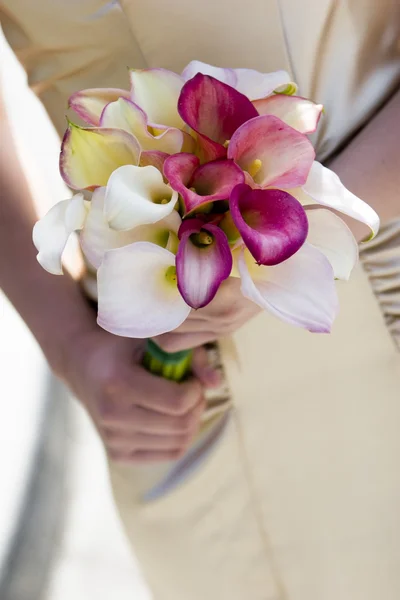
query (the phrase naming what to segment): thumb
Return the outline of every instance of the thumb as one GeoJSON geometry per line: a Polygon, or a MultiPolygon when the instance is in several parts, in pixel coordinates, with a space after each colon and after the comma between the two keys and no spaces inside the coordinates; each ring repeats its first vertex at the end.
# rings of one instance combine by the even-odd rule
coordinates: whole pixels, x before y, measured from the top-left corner
{"type": "Polygon", "coordinates": [[[221,383],[221,375],[218,370],[210,366],[208,358],[207,352],[204,346],[194,349],[192,364],[192,371],[194,375],[201,383],[205,388],[213,388],[218,387],[221,383]]]}

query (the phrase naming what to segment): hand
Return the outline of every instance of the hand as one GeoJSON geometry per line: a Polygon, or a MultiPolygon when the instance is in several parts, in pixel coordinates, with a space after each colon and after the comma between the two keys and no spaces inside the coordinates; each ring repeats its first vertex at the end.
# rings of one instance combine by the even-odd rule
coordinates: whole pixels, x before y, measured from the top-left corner
{"type": "Polygon", "coordinates": [[[184,454],[197,431],[205,403],[202,386],[212,386],[218,384],[218,374],[208,366],[205,352],[202,347],[195,353],[194,364],[195,378],[180,384],[168,381],[150,374],[140,365],[144,349],[144,341],[118,337],[94,326],[87,332],[82,332],[69,341],[63,377],[73,392],[86,407],[105,445],[111,459],[120,462],[138,463],[175,460],[184,454]]]}
{"type": "Polygon", "coordinates": [[[192,311],[187,320],[177,329],[173,332],[156,337],[155,340],[165,351],[174,352],[185,349],[194,348],[222,337],[228,336],[236,331],[261,310],[258,306],[243,296],[240,290],[240,279],[231,277],[222,284],[214,300],[207,306],[196,311],[192,311]]]}

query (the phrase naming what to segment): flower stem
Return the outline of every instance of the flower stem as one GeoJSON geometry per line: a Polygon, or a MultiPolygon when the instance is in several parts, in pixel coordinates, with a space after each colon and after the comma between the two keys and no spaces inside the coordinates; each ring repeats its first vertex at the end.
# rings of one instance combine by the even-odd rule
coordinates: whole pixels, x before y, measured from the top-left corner
{"type": "Polygon", "coordinates": [[[190,374],[193,350],[186,350],[174,353],[167,353],[151,340],[147,340],[147,345],[143,360],[143,366],[150,372],[156,375],[162,376],[166,379],[179,382],[185,379],[190,374]]]}

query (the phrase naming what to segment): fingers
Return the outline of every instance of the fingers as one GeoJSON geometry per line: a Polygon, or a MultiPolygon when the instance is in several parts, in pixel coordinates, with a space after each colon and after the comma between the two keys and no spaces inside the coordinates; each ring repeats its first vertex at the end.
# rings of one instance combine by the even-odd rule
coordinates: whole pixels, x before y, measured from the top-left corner
{"type": "Polygon", "coordinates": [[[176,331],[169,333],[163,335],[155,338],[156,343],[164,350],[168,352],[177,352],[192,348],[197,348],[207,343],[215,341],[219,336],[213,331],[207,331],[199,333],[180,333],[178,329],[176,331]]]}
{"type": "Polygon", "coordinates": [[[178,459],[182,456],[182,452],[178,450],[166,451],[153,451],[143,450],[131,452],[117,451],[111,450],[108,455],[113,462],[124,464],[139,464],[156,463],[173,461],[178,459]]]}

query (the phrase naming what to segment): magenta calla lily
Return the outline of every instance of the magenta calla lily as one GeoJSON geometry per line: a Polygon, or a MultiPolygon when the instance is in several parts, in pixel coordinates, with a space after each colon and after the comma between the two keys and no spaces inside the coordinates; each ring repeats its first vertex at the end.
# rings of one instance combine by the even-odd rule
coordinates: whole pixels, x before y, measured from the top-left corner
{"type": "Polygon", "coordinates": [[[202,205],[219,200],[227,200],[235,186],[244,182],[244,175],[241,169],[231,160],[219,160],[200,165],[199,159],[192,154],[180,153],[166,159],[164,166],[164,173],[173,189],[177,191],[182,197],[185,205],[185,212],[188,213],[202,205]]]}
{"type": "Polygon", "coordinates": [[[244,123],[258,115],[257,111],[248,98],[228,85],[208,75],[197,74],[183,86],[178,103],[178,110],[181,117],[198,135],[198,142],[206,159],[211,160],[226,156],[226,149],[223,145],[229,141],[236,130],[244,123]]]}
{"type": "Polygon", "coordinates": [[[252,189],[247,184],[236,186],[231,195],[230,202],[230,208],[233,221],[241,235],[244,242],[259,265],[276,265],[288,259],[299,250],[306,240],[308,231],[308,220],[304,209],[300,203],[288,193],[281,190],[268,190],[252,189]]]}
{"type": "Polygon", "coordinates": [[[178,283],[178,288],[183,298],[188,305],[196,309],[204,307],[214,298],[222,282],[229,277],[232,269],[232,255],[226,235],[217,225],[206,223],[200,219],[189,219],[183,222],[179,231],[180,244],[176,258],[176,264],[178,283]]]}
{"type": "Polygon", "coordinates": [[[276,187],[288,189],[304,185],[306,181],[315,157],[315,152],[312,145],[305,135],[288,126],[279,118],[269,115],[264,115],[253,119],[243,124],[233,135],[228,148],[228,157],[234,160],[244,170],[248,172],[259,187],[276,187]]]}

